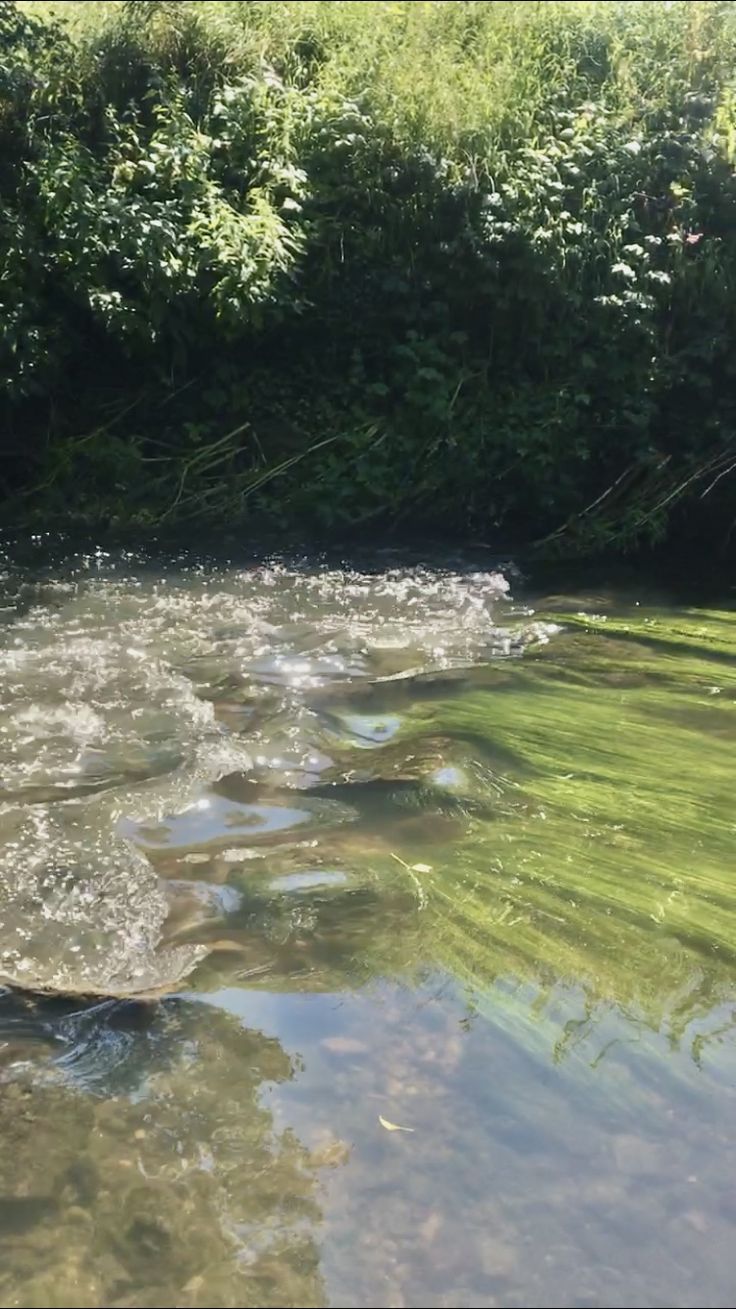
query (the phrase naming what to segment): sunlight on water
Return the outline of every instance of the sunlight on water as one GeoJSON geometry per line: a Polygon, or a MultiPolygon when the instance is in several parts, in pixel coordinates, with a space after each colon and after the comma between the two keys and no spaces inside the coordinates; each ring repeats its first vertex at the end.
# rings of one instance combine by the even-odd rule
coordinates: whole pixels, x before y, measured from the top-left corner
{"type": "Polygon", "coordinates": [[[275,561],[251,564],[97,551],[43,557],[41,546],[0,557],[0,977],[7,987],[0,1003],[0,1303],[18,1305],[730,1305],[732,1296],[736,974],[733,783],[736,754],[736,619],[729,609],[696,609],[631,588],[541,595],[507,569],[394,562],[375,567],[275,561]]]}

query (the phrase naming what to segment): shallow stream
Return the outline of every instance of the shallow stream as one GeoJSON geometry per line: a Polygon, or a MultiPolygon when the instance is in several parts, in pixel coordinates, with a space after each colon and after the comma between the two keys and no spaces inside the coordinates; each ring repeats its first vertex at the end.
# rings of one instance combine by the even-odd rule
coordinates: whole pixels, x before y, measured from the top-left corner
{"type": "Polygon", "coordinates": [[[500,563],[373,558],[370,566],[299,561],[231,562],[190,554],[46,550],[43,543],[0,557],[0,976],[0,1302],[3,1306],[731,1306],[736,1275],[736,811],[736,617],[731,607],[700,608],[643,585],[544,588],[500,563]]]}

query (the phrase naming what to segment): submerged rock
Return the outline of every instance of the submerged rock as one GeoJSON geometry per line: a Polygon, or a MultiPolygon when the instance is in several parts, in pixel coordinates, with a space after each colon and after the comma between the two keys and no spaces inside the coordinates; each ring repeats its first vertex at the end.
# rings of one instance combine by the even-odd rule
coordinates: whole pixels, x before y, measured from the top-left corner
{"type": "Polygon", "coordinates": [[[35,960],[21,959],[14,970],[4,960],[0,968],[0,984],[39,995],[72,996],[91,999],[155,999],[174,991],[209,952],[209,947],[201,945],[167,947],[128,968],[95,971],[82,968],[77,976],[70,968],[60,967],[54,971],[35,960]]]}

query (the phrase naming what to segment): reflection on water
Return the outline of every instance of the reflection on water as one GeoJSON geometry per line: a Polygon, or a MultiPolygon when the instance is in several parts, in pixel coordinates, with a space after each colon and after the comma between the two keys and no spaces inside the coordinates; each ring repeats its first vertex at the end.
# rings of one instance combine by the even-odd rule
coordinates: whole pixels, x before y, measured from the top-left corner
{"type": "Polygon", "coordinates": [[[35,1023],[58,1050],[42,1064],[18,1059],[0,1104],[4,1148],[0,1170],[4,1197],[2,1303],[35,1305],[184,1304],[246,1304],[323,1303],[325,1292],[319,1268],[319,1155],[310,1153],[291,1130],[277,1126],[267,1102],[268,1089],[294,1076],[297,1064],[275,1040],[214,1009],[206,1012],[178,1000],[153,1010],[120,1006],[62,1015],[40,1011],[35,1023]]]}
{"type": "Polygon", "coordinates": [[[536,595],[491,569],[393,566],[378,570],[111,557],[98,553],[28,567],[7,560],[1,578],[0,971],[8,986],[0,1002],[0,1304],[14,1305],[730,1305],[734,1278],[736,903],[732,874],[736,620],[729,610],[695,609],[632,593],[536,595]],[[156,988],[169,993],[153,1004],[134,997],[156,988]]]}

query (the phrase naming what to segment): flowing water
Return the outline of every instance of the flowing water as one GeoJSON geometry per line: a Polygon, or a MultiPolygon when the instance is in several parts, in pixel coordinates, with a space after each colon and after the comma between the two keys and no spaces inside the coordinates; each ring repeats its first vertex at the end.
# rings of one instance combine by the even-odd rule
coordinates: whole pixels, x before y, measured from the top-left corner
{"type": "Polygon", "coordinates": [[[736,619],[730,608],[699,608],[641,588],[545,591],[505,569],[451,562],[440,568],[375,557],[371,568],[312,563],[248,563],[98,550],[49,558],[40,542],[0,560],[0,1304],[7,1306],[598,1306],[731,1305],[736,1274],[736,811],[736,619]]]}

